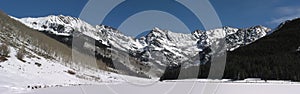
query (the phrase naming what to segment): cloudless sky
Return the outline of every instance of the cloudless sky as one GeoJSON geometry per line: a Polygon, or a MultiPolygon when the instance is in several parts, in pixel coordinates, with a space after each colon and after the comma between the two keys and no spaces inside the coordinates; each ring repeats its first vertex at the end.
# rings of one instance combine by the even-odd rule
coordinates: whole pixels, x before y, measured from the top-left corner
{"type": "MultiPolygon", "coordinates": [[[[240,28],[244,28],[256,25],[263,25],[271,28],[275,28],[279,23],[285,20],[300,17],[300,0],[209,0],[217,12],[221,21],[224,26],[231,26],[240,28]]],[[[88,0],[0,0],[0,9],[8,14],[19,18],[24,17],[35,17],[51,15],[57,15],[61,14],[76,17],[78,17],[82,9],[88,0]]],[[[198,27],[201,29],[201,26],[198,27]]]]}

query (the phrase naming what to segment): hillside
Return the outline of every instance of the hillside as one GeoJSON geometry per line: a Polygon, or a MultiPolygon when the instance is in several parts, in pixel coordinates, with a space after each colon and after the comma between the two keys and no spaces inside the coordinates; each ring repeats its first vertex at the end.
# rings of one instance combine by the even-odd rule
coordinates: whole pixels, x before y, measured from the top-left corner
{"type": "Polygon", "coordinates": [[[287,21],[281,24],[276,31],[270,35],[259,40],[254,43],[236,50],[228,53],[226,69],[224,78],[236,79],[255,78],[259,78],[271,80],[287,80],[300,81],[300,55],[299,51],[300,41],[300,19],[295,19],[293,20],[287,21]]]}
{"type": "Polygon", "coordinates": [[[20,93],[30,91],[34,89],[53,87],[69,86],[85,84],[96,84],[107,83],[124,82],[123,78],[119,78],[122,76],[114,73],[103,71],[103,70],[107,70],[105,64],[101,63],[103,61],[96,61],[101,62],[96,65],[91,64],[83,62],[79,63],[76,61],[72,60],[72,52],[77,52],[78,56],[84,56],[79,58],[83,60],[91,58],[84,54],[79,53],[76,51],[72,51],[70,47],[48,36],[41,32],[34,30],[15,20],[8,16],[4,13],[0,11],[0,77],[0,94],[20,93]],[[101,71],[97,68],[103,69],[101,71]]]}
{"type": "MultiPolygon", "coordinates": [[[[271,34],[245,46],[236,49],[232,51],[228,51],[227,55],[227,59],[225,71],[223,77],[223,79],[243,80],[249,78],[261,78],[264,80],[283,80],[300,81],[300,72],[299,74],[300,68],[300,39],[300,19],[296,19],[288,21],[283,23],[271,34]]],[[[172,66],[168,67],[164,74],[161,78],[161,80],[174,79],[199,78],[208,78],[209,73],[211,65],[211,63],[209,60],[208,63],[193,67],[187,68],[182,68],[182,66],[172,66]],[[198,76],[191,77],[187,76],[194,73],[193,72],[198,72],[198,76]],[[185,76],[187,77],[182,77],[182,75],[185,76]]]]}

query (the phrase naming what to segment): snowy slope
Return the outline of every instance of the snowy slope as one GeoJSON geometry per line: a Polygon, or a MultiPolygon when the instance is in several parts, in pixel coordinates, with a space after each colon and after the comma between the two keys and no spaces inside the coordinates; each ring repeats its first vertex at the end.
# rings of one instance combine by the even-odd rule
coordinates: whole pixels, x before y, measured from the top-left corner
{"type": "Polygon", "coordinates": [[[8,60],[0,63],[0,94],[11,94],[20,93],[33,92],[33,90],[44,88],[73,86],[84,85],[91,85],[114,84],[119,84],[127,82],[145,83],[147,81],[149,83],[157,80],[146,79],[127,76],[113,73],[95,69],[82,68],[74,66],[62,65],[64,61],[50,60],[38,55],[33,52],[28,51],[34,55],[34,57],[30,56],[26,56],[23,60],[25,61],[18,60],[16,56],[17,52],[15,48],[10,47],[11,52],[9,55],[8,60]],[[75,72],[72,74],[68,71],[75,72]]]}
{"type": "Polygon", "coordinates": [[[34,53],[29,51],[31,53],[35,56],[33,57],[26,56],[23,60],[26,62],[24,62],[16,58],[17,51],[14,47],[10,47],[11,52],[9,55],[8,60],[0,63],[0,80],[0,94],[7,94],[7,92],[12,92],[16,93],[29,91],[33,89],[52,87],[70,86],[84,84],[92,84],[109,83],[122,82],[124,81],[119,75],[99,70],[94,70],[90,69],[80,70],[73,68],[68,67],[59,62],[63,61],[51,60],[47,59],[34,53]],[[68,73],[68,71],[74,72],[75,74],[68,73]]]}

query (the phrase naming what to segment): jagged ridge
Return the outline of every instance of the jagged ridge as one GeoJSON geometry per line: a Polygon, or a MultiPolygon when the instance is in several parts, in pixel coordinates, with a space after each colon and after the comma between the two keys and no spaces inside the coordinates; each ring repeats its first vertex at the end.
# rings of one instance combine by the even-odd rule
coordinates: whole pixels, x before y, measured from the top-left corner
{"type": "MultiPolygon", "coordinates": [[[[211,46],[211,44],[217,40],[217,39],[226,38],[227,48],[228,51],[232,51],[242,46],[247,45],[267,35],[270,29],[262,26],[257,26],[244,29],[233,28],[231,27],[225,27],[212,30],[204,31],[197,30],[191,34],[186,34],[176,33],[166,30],[162,30],[158,28],[154,28],[149,34],[138,39],[126,36],[117,30],[112,28],[108,26],[102,25],[92,26],[85,22],[77,18],[66,16],[58,15],[60,16],[52,16],[37,18],[27,18],[17,19],[26,25],[34,29],[41,31],[47,31],[57,35],[58,36],[71,36],[75,33],[81,33],[94,39],[101,42],[102,44],[116,49],[124,52],[135,58],[139,61],[152,67],[153,68],[157,68],[161,73],[165,67],[171,64],[182,64],[185,66],[191,66],[200,64],[194,61],[198,58],[197,54],[205,48],[211,46]]],[[[138,69],[130,68],[133,70],[137,70],[138,69]]],[[[110,54],[110,58],[114,57],[110,54]]]]}

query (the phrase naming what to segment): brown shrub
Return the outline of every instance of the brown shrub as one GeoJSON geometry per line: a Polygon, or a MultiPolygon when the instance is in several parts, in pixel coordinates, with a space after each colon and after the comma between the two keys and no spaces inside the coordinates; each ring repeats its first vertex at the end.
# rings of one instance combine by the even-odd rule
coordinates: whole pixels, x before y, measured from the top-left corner
{"type": "Polygon", "coordinates": [[[25,48],[23,47],[20,49],[19,49],[16,56],[18,59],[23,61],[23,59],[25,55],[25,48]]]}
{"type": "Polygon", "coordinates": [[[3,44],[1,45],[0,46],[0,55],[3,56],[7,57],[9,55],[10,51],[9,47],[7,46],[9,45],[3,44]]]}
{"type": "Polygon", "coordinates": [[[7,57],[2,56],[0,56],[0,62],[3,62],[9,59],[5,58],[7,57]]]}

